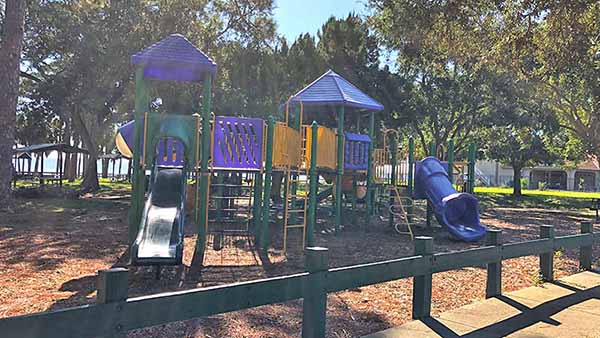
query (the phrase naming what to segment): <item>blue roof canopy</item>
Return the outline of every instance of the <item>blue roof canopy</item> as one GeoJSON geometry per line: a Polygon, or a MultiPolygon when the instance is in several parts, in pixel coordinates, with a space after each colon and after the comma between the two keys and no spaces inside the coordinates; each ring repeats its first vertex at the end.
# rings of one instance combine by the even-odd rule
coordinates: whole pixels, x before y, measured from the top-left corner
{"type": "Polygon", "coordinates": [[[317,79],[294,95],[292,97],[290,102],[297,103],[302,102],[303,106],[319,107],[334,106],[342,106],[359,110],[380,111],[384,109],[383,105],[363,92],[355,86],[332,70],[329,70],[317,79]]]}
{"type": "Polygon", "coordinates": [[[144,66],[144,76],[161,80],[170,80],[190,82],[198,82],[203,80],[205,73],[216,74],[217,65],[205,54],[197,48],[186,38],[180,34],[172,34],[167,37],[137,53],[131,56],[130,60],[132,64],[144,66]]]}

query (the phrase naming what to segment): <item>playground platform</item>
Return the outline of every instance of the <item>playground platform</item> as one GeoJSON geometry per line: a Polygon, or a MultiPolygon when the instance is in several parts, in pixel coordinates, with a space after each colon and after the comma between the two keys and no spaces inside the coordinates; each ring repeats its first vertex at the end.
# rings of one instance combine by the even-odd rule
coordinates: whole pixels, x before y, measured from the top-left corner
{"type": "Polygon", "coordinates": [[[600,327],[597,323],[600,318],[600,272],[582,272],[553,282],[527,288],[472,304],[422,320],[412,321],[401,326],[369,335],[363,338],[438,337],[450,338],[463,337],[518,337],[522,338],[543,337],[600,337],[600,327]]]}

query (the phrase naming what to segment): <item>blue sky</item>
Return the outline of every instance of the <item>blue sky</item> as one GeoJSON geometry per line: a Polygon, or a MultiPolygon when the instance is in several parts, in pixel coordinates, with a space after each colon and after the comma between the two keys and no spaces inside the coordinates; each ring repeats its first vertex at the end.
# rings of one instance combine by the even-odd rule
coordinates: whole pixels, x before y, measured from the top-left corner
{"type": "Polygon", "coordinates": [[[365,14],[365,0],[275,0],[276,8],[274,12],[278,27],[278,32],[284,35],[289,42],[293,41],[299,35],[307,32],[314,35],[321,27],[330,16],[340,17],[344,17],[353,11],[360,14],[365,14]]]}

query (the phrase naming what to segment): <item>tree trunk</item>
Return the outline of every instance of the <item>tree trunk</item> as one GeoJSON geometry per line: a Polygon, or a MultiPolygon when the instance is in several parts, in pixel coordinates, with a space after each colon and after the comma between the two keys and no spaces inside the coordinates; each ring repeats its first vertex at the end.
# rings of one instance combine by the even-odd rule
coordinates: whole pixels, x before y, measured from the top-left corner
{"type": "Polygon", "coordinates": [[[26,2],[22,0],[6,0],[5,3],[3,35],[1,40],[0,51],[0,123],[3,127],[0,130],[0,205],[7,205],[11,200],[10,192],[12,176],[12,150],[14,143],[14,135],[16,124],[16,118],[17,102],[19,90],[19,77],[20,63],[24,31],[24,21],[26,6],[26,2]]]}
{"type": "Polygon", "coordinates": [[[103,158],[101,161],[102,164],[101,177],[106,179],[109,175],[109,166],[110,160],[107,158],[103,158]]]}
{"type": "Polygon", "coordinates": [[[521,172],[522,168],[518,166],[513,166],[513,196],[515,197],[519,197],[522,195],[521,182],[521,172]]]}
{"type": "Polygon", "coordinates": [[[74,123],[73,125],[76,129],[89,153],[84,166],[84,177],[80,187],[82,193],[98,191],[100,187],[99,185],[97,173],[98,148],[95,141],[88,130],[77,108],[74,106],[71,112],[74,123]]]}

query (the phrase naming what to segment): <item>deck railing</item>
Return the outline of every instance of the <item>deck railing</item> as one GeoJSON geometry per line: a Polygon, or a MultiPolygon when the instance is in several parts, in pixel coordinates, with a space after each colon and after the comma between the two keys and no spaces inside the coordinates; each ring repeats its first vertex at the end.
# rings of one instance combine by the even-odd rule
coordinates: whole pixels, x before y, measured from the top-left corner
{"type": "Polygon", "coordinates": [[[72,337],[122,337],[128,331],[136,329],[294,300],[303,298],[302,337],[325,337],[327,294],[344,290],[406,278],[413,277],[413,319],[421,319],[430,316],[431,300],[432,274],[440,272],[468,267],[487,267],[486,297],[501,295],[501,280],[502,260],[526,256],[540,255],[540,275],[544,281],[553,281],[553,259],[555,250],[580,248],[580,268],[586,270],[592,267],[592,245],[599,241],[600,233],[594,234],[592,224],[582,221],[580,234],[555,237],[553,226],[541,226],[539,239],[522,242],[502,244],[500,230],[489,230],[484,246],[461,251],[442,253],[433,253],[433,239],[429,237],[416,237],[414,256],[346,267],[328,268],[328,252],[326,248],[307,248],[305,258],[306,272],[285,276],[218,286],[128,298],[128,269],[120,268],[99,271],[97,304],[0,319],[0,335],[5,338],[72,337]]]}

